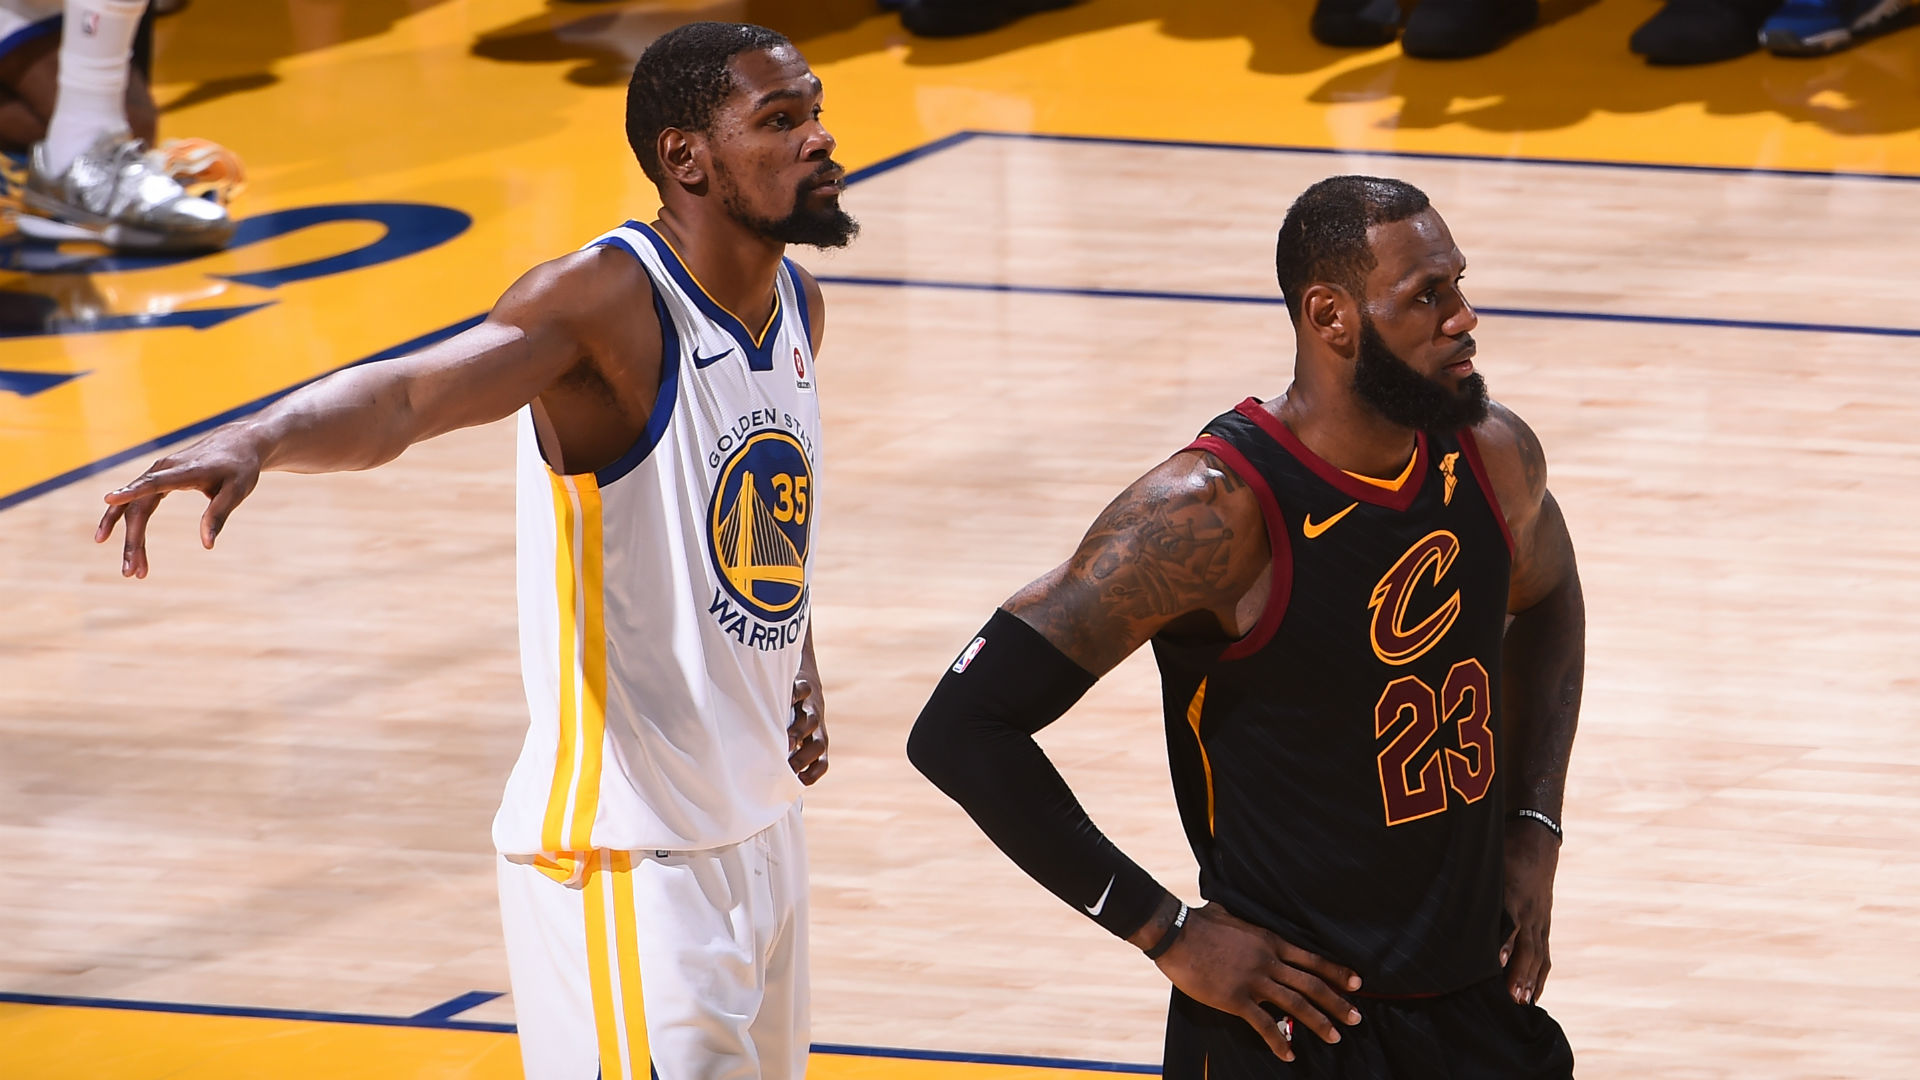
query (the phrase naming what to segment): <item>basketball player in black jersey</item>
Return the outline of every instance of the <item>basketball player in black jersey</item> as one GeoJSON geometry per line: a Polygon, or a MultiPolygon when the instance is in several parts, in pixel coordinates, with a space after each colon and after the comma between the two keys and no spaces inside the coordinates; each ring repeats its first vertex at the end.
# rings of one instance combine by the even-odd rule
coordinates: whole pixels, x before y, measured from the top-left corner
{"type": "Polygon", "coordinates": [[[1280,398],[1246,401],[1208,424],[1199,438],[1127,489],[1103,512],[1070,560],[1015,594],[952,665],[915,725],[909,756],[1031,876],[1151,957],[1174,985],[1163,1068],[1169,1080],[1295,1077],[1541,1080],[1572,1075],[1572,1053],[1558,1025],[1535,1004],[1548,971],[1548,932],[1563,786],[1581,693],[1585,615],[1570,537],[1550,492],[1540,443],[1514,413],[1490,401],[1474,365],[1476,315],[1460,289],[1465,260],[1425,194],[1397,180],[1344,176],[1316,183],[1292,207],[1279,234],[1276,268],[1298,339],[1294,382],[1280,398]],[[1201,907],[1189,909],[1098,832],[1032,738],[1129,653],[1150,641],[1161,669],[1169,750],[1179,811],[1200,867],[1201,907]]]}

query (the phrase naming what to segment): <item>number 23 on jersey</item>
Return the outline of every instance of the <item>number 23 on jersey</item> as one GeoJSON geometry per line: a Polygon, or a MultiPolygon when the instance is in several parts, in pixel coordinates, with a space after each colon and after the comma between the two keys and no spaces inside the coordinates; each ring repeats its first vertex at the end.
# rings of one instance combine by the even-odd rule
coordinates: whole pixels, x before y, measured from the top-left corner
{"type": "MultiPolygon", "coordinates": [[[[1388,739],[1378,752],[1377,761],[1386,825],[1395,826],[1444,812],[1449,806],[1449,789],[1470,804],[1479,801],[1490,789],[1495,771],[1489,672],[1478,659],[1468,658],[1451,665],[1438,692],[1422,678],[1410,674],[1388,682],[1374,709],[1375,739],[1388,739]],[[1435,745],[1444,721],[1452,724],[1455,745],[1435,745]]],[[[1407,551],[1375,586],[1370,602],[1374,615],[1371,634],[1376,655],[1391,666],[1408,665],[1435,648],[1453,626],[1462,602],[1457,589],[1425,618],[1408,627],[1408,609],[1421,579],[1428,576],[1436,592],[1459,552],[1459,540],[1450,532],[1440,530],[1428,535],[1407,551]]]]}

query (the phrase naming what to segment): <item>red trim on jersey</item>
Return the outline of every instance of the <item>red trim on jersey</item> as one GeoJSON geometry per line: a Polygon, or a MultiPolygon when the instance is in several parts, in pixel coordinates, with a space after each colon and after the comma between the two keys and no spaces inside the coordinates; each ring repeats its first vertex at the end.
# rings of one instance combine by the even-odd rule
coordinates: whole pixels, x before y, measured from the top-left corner
{"type": "Polygon", "coordinates": [[[1470,429],[1463,428],[1457,434],[1462,446],[1462,450],[1490,508],[1508,547],[1510,558],[1515,554],[1515,544],[1496,492],[1488,477],[1476,440],[1470,429]]]}
{"type": "Polygon", "coordinates": [[[1220,655],[1220,660],[1237,660],[1253,654],[1268,643],[1280,625],[1290,598],[1292,575],[1291,547],[1287,526],[1275,496],[1265,478],[1239,450],[1216,436],[1202,435],[1183,449],[1204,451],[1216,457],[1252,489],[1259,504],[1268,535],[1271,554],[1272,575],[1270,589],[1265,606],[1255,625],[1245,636],[1229,645],[1220,655]]]}
{"type": "Polygon", "coordinates": [[[1251,420],[1318,476],[1351,498],[1397,511],[1404,511],[1412,504],[1422,487],[1427,470],[1428,442],[1424,433],[1417,433],[1412,476],[1397,490],[1390,490],[1358,480],[1315,454],[1283,423],[1266,410],[1257,398],[1249,397],[1235,407],[1235,411],[1251,420]]]}

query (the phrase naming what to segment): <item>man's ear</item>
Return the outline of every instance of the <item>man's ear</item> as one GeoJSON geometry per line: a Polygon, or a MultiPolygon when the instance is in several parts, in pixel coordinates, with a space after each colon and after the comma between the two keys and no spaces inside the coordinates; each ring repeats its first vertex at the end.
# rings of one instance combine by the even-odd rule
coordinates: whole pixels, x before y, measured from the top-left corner
{"type": "Polygon", "coordinates": [[[1356,298],[1342,287],[1328,283],[1314,283],[1303,292],[1301,324],[1304,330],[1322,340],[1331,349],[1341,355],[1351,355],[1357,347],[1360,339],[1359,307],[1356,298]]]}
{"type": "Polygon", "coordinates": [[[684,187],[698,191],[704,189],[708,179],[708,164],[706,139],[698,133],[689,133],[676,128],[667,128],[662,130],[657,140],[656,149],[663,171],[669,179],[684,187]]]}

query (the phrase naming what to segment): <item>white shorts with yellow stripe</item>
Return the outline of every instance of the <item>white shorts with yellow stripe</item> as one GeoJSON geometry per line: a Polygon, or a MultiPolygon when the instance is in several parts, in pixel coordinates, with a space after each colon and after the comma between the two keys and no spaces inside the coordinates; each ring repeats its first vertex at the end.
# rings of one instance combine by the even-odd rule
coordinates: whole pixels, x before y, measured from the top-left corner
{"type": "Polygon", "coordinates": [[[528,1080],[677,1080],[801,1080],[809,1051],[807,857],[798,802],[783,819],[738,845],[692,852],[594,851],[560,857],[501,856],[499,864],[500,901],[522,1057],[528,1080]]]}

